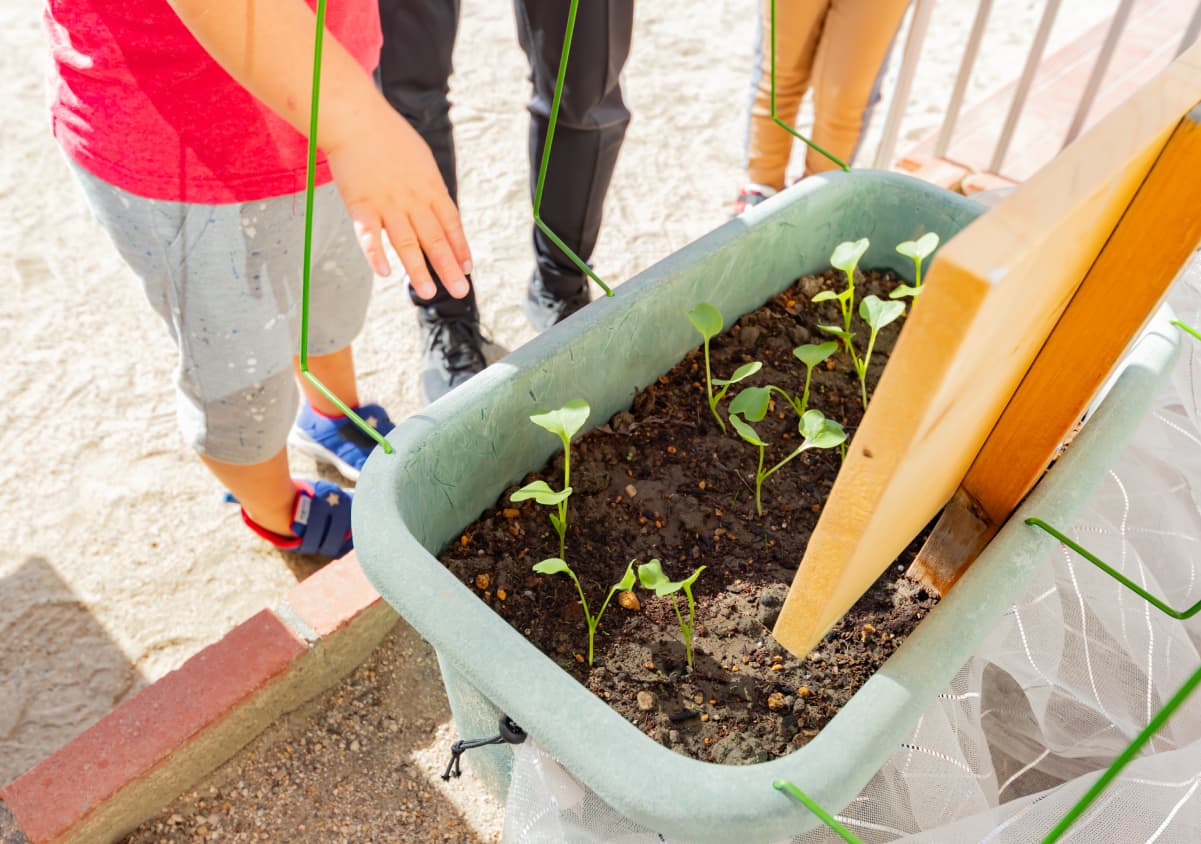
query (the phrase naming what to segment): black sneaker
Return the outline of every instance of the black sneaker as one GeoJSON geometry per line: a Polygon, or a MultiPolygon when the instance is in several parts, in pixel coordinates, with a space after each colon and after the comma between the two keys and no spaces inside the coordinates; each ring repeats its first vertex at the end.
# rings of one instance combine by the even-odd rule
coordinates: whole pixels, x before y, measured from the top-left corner
{"type": "Polygon", "coordinates": [[[483,347],[487,341],[480,331],[478,311],[473,307],[466,313],[447,316],[440,314],[432,307],[417,306],[417,313],[424,351],[421,384],[423,396],[427,403],[432,402],[484,369],[486,365],[483,347]]]}
{"type": "Polygon", "coordinates": [[[587,277],[581,278],[579,290],[566,294],[559,294],[546,287],[540,274],[535,270],[529,282],[523,308],[526,318],[536,330],[542,331],[563,320],[592,301],[587,277]]]}

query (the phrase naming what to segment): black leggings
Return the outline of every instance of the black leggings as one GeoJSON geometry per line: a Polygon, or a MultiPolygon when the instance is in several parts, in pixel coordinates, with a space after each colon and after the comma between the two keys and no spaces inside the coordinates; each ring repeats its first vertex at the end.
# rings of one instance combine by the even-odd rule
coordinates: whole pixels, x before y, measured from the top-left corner
{"type": "MultiPolygon", "coordinates": [[[[630,116],[622,97],[620,76],[629,52],[633,21],[633,0],[580,0],[554,140],[540,208],[541,219],[583,260],[589,260],[599,234],[603,204],[630,116]]],[[[393,107],[409,121],[430,147],[452,196],[457,202],[456,160],[448,97],[453,51],[459,16],[459,0],[380,0],[383,43],[378,74],[381,89],[393,107]]],[[[531,82],[529,155],[531,203],[534,197],[563,43],[569,5],[568,0],[514,0],[519,41],[529,61],[531,82]]],[[[537,271],[548,290],[565,295],[577,292],[586,280],[579,268],[536,227],[532,229],[537,271]]],[[[412,301],[451,316],[473,306],[474,294],[463,300],[452,299],[439,282],[435,298],[423,301],[409,288],[412,301]]]]}

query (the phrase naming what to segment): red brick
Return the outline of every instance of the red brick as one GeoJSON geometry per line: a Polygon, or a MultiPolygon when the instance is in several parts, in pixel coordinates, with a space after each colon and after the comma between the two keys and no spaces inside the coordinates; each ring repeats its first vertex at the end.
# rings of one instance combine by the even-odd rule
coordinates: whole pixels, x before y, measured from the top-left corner
{"type": "Polygon", "coordinates": [[[232,630],[224,638],[194,655],[179,668],[150,685],[45,760],[0,790],[0,795],[26,834],[35,842],[50,840],[62,834],[136,778],[144,776],[173,752],[267,684],[307,650],[307,645],[270,610],[263,610],[232,630]]]}
{"type": "Polygon", "coordinates": [[[363,573],[355,554],[351,553],[327,565],[291,589],[285,600],[286,605],[290,608],[322,638],[348,625],[353,619],[382,599],[363,573]]]}

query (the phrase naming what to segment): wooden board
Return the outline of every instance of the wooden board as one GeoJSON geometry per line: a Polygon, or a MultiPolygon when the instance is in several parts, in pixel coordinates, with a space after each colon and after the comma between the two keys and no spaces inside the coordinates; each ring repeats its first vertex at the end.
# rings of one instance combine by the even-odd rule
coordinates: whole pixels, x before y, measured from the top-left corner
{"type": "Polygon", "coordinates": [[[939,594],[945,594],[1031,489],[1086,410],[1093,395],[1130,342],[1162,300],[1182,266],[1201,240],[1201,215],[1193,210],[1201,193],[1201,107],[1194,107],[1177,127],[979,453],[909,573],[939,594]]]}
{"type": "Polygon", "coordinates": [[[817,526],[773,633],[793,654],[805,655],[947,502],[959,486],[999,418],[1180,121],[1201,98],[1201,45],[1194,47],[998,205],[944,245],[931,266],[923,294],[915,304],[817,526]]]}

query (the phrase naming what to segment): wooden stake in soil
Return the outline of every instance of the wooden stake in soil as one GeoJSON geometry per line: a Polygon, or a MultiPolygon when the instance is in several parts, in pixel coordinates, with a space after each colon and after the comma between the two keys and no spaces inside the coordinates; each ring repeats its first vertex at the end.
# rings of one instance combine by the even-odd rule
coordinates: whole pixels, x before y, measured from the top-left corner
{"type": "MultiPolygon", "coordinates": [[[[777,639],[794,654],[805,655],[954,494],[1029,372],[1046,382],[1031,381],[1004,428],[1004,472],[991,471],[975,491],[990,502],[982,508],[971,490],[956,499],[956,510],[940,528],[940,542],[968,550],[969,560],[982,545],[973,539],[1000,525],[1016,502],[1014,489],[1029,490],[1078,414],[1071,411],[1076,395],[1087,401],[1162,293],[1162,272],[1174,273],[1181,263],[1168,249],[1146,249],[1153,228],[1173,209],[1181,217],[1192,217],[1197,166],[1191,163],[1188,185],[1135,211],[1132,202],[1146,182],[1156,196],[1162,189],[1147,178],[1183,117],[1201,98],[1201,48],[1198,44],[993,209],[942,247],[852,444],[773,632],[777,639]],[[1026,443],[1025,434],[1041,427],[1047,391],[1067,393],[1054,412],[1050,432],[1026,443]],[[1064,323],[1065,335],[1042,351],[1086,277],[1091,280],[1078,312],[1064,323]],[[1131,220],[1108,259],[1098,258],[1128,212],[1131,220]],[[1132,281],[1128,267],[1155,263],[1148,281],[1132,281]],[[993,500],[997,477],[1004,477],[1009,492],[993,500]],[[1098,342],[1111,327],[1127,339],[1098,342]],[[1065,347],[1074,353],[1068,364],[1057,363],[1065,347]],[[1133,239],[1139,255],[1127,255],[1133,239]]],[[[991,456],[986,466],[1002,466],[991,456]]]]}

